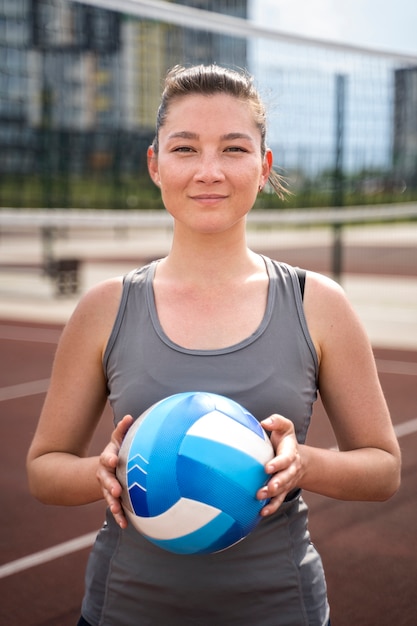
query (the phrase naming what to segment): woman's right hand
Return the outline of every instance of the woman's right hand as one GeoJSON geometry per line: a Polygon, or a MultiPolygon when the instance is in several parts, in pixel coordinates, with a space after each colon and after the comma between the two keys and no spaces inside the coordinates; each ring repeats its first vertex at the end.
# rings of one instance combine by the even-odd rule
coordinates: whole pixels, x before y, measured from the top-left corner
{"type": "Polygon", "coordinates": [[[132,415],[126,415],[117,425],[113,432],[109,443],[104,449],[99,458],[99,464],[96,475],[105,499],[110,510],[117,524],[122,528],[126,528],[128,523],[123,510],[121,502],[122,486],[116,477],[116,469],[118,464],[120,447],[127,432],[134,421],[132,415]]]}

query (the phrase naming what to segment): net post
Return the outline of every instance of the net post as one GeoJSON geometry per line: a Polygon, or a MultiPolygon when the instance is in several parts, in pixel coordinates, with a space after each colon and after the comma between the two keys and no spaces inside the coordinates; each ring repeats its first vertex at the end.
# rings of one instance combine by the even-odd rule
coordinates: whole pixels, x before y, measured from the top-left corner
{"type": "MultiPolygon", "coordinates": [[[[345,117],[346,83],[346,76],[339,74],[335,75],[335,90],[336,96],[335,107],[336,111],[335,124],[335,146],[334,183],[334,194],[333,203],[336,208],[344,207],[344,176],[343,167],[344,145],[345,117]]],[[[343,249],[342,226],[341,220],[336,219],[333,223],[332,273],[335,280],[340,284],[343,266],[343,249]]]]}

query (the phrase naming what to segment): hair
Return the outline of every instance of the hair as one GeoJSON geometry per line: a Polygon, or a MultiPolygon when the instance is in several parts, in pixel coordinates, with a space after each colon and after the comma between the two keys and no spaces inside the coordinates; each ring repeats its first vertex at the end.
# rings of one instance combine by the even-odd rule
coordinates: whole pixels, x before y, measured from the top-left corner
{"type": "MultiPolygon", "coordinates": [[[[159,150],[159,130],[165,123],[170,104],[177,98],[191,94],[208,95],[214,95],[220,93],[230,95],[250,105],[252,109],[255,122],[260,132],[261,138],[261,153],[264,158],[266,151],[266,109],[257,90],[254,85],[253,77],[245,71],[238,71],[211,64],[213,65],[198,65],[187,68],[177,65],[167,72],[156,120],[156,134],[152,146],[156,156],[159,150]]],[[[287,192],[283,177],[271,169],[268,181],[279,197],[283,198],[287,192]]]]}

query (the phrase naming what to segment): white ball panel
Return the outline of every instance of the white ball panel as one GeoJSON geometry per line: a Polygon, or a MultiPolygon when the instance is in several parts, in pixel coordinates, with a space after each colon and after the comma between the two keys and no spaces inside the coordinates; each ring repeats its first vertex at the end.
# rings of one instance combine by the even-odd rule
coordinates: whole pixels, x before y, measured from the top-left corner
{"type": "Polygon", "coordinates": [[[263,440],[248,428],[217,411],[205,415],[198,420],[188,429],[187,434],[218,442],[241,451],[256,459],[262,464],[267,463],[273,456],[273,447],[265,432],[263,440]]]}
{"type": "Polygon", "coordinates": [[[181,498],[167,511],[157,516],[146,518],[135,515],[126,509],[126,512],[132,523],[142,532],[149,537],[160,540],[165,540],[170,539],[188,534],[198,530],[203,526],[214,519],[220,512],[218,509],[204,503],[185,498],[181,498]]]}

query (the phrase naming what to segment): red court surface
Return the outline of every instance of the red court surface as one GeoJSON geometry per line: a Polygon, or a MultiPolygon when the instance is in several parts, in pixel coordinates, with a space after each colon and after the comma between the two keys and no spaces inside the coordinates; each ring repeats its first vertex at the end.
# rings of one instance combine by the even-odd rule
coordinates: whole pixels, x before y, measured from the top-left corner
{"type": "MultiPolygon", "coordinates": [[[[61,326],[0,320],[0,433],[2,448],[0,483],[1,494],[0,521],[1,534],[0,569],[0,626],[75,626],[79,615],[85,566],[92,537],[102,523],[104,503],[72,508],[49,507],[36,502],[28,492],[25,469],[25,456],[35,428],[47,385],[57,341],[61,330],[61,326]]],[[[417,352],[413,350],[374,349],[381,380],[403,452],[403,474],[401,490],[387,503],[346,503],[306,494],[310,507],[310,527],[313,541],[321,552],[327,576],[333,626],[417,626],[417,453],[417,352]]],[[[334,441],[322,409],[318,403],[314,416],[309,441],[313,444],[331,447],[334,441]]],[[[111,427],[111,412],[107,410],[94,442],[94,451],[100,451],[107,442],[111,427]]]]}

